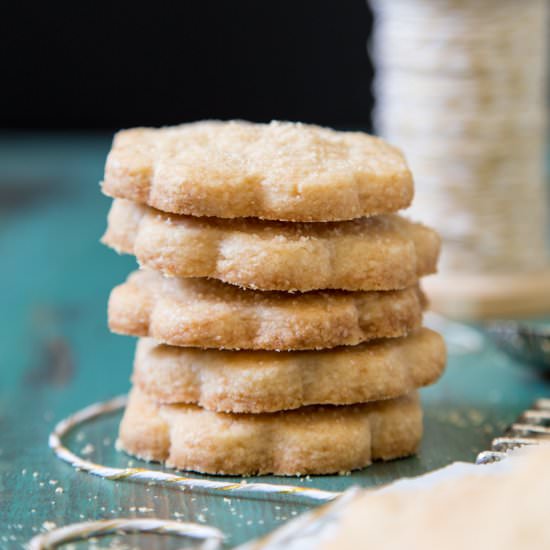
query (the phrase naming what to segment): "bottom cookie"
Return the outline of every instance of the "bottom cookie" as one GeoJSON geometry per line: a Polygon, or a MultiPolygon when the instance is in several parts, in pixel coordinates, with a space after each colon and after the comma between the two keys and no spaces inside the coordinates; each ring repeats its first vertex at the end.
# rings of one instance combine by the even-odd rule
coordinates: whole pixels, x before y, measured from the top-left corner
{"type": "Polygon", "coordinates": [[[233,414],[212,412],[193,405],[157,405],[135,387],[130,394],[128,403],[120,428],[118,447],[123,450],[142,459],[163,462],[169,467],[211,474],[248,475],[273,473],[279,475],[331,474],[363,468],[375,460],[389,460],[414,454],[420,442],[422,434],[422,412],[417,392],[395,399],[351,406],[313,406],[285,412],[256,414],[233,414]]]}

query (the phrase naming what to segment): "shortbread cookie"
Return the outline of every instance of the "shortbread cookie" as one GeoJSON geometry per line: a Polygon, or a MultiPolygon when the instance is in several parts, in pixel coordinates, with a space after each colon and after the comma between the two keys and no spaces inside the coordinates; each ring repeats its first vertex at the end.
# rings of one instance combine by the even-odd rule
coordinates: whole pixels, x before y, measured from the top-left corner
{"type": "Polygon", "coordinates": [[[340,132],[316,126],[285,122],[256,124],[240,121],[206,121],[159,129],[139,128],[122,131],[117,134],[107,160],[102,188],[107,195],[137,201],[167,212],[224,218],[247,217],[293,221],[326,221],[347,220],[369,215],[393,212],[408,206],[414,194],[411,174],[401,152],[380,139],[360,132],[340,132]]]}
{"type": "Polygon", "coordinates": [[[142,339],[138,343],[134,365],[133,383],[152,400],[164,403],[191,403],[218,412],[251,413],[272,412],[316,404],[345,405],[394,398],[436,381],[443,372],[446,356],[445,345],[440,335],[428,329],[421,329],[408,337],[378,341],[357,346],[340,347],[331,350],[286,352],[201,350],[161,345],[150,339],[142,339]]]}
{"type": "Polygon", "coordinates": [[[273,473],[283,475],[326,474],[363,468],[375,460],[388,460],[409,455],[415,452],[422,436],[422,411],[416,393],[393,400],[340,407],[311,407],[276,413],[238,415],[212,412],[193,405],[158,405],[135,388],[131,393],[121,425],[118,446],[125,451],[142,459],[164,462],[168,467],[214,474],[248,475],[273,473]]]}
{"type": "Polygon", "coordinates": [[[200,279],[167,278],[150,269],[133,272],[125,283],[113,289],[109,302],[109,326],[113,332],[138,336],[150,336],[162,343],[178,346],[207,348],[276,350],[329,348],[341,345],[354,345],[374,338],[403,336],[421,325],[423,298],[417,287],[397,291],[371,292],[317,291],[298,295],[278,292],[262,292],[243,289],[214,280],[200,279]]]}
{"type": "Polygon", "coordinates": [[[167,214],[133,202],[119,199],[115,200],[109,214],[107,231],[102,241],[120,252],[135,254],[140,264],[172,276],[189,277],[210,277],[241,286],[266,290],[307,291],[316,289],[387,290],[407,287],[415,284],[418,277],[435,272],[439,249],[439,236],[430,229],[394,215],[379,216],[344,222],[306,224],[300,223],[270,222],[250,219],[227,220],[167,214]]]}

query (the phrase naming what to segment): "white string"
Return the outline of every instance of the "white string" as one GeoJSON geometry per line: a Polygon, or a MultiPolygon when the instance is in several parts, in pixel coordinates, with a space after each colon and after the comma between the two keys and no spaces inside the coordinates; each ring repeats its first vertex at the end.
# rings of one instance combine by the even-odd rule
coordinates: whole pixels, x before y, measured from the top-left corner
{"type": "Polygon", "coordinates": [[[444,242],[440,272],[498,273],[537,270],[548,265],[547,227],[548,215],[545,162],[547,121],[547,49],[548,1],[483,0],[370,0],[376,19],[370,50],[376,66],[374,123],[378,133],[404,150],[416,181],[416,195],[410,215],[434,226],[442,235],[444,242]]]}
{"type": "Polygon", "coordinates": [[[182,489],[197,490],[225,496],[229,493],[233,493],[254,498],[258,493],[279,496],[295,495],[304,498],[322,502],[333,500],[342,493],[327,491],[314,488],[289,485],[282,485],[262,483],[249,483],[245,481],[234,483],[197,478],[190,478],[171,473],[140,468],[116,468],[97,464],[80,457],[64,446],[63,439],[69,432],[86,422],[121,409],[126,405],[127,400],[126,396],[119,396],[109,401],[93,404],[81,410],[58,423],[49,437],[49,445],[58,458],[68,463],[77,469],[100,477],[112,480],[129,480],[153,483],[165,484],[182,489]]]}
{"type": "Polygon", "coordinates": [[[68,542],[89,539],[96,537],[112,534],[143,533],[169,535],[192,538],[206,541],[201,547],[206,550],[214,550],[220,548],[224,538],[223,533],[216,528],[204,525],[162,519],[118,518],[117,519],[101,520],[77,523],[54,529],[48,532],[37,535],[28,544],[28,550],[44,550],[54,548],[68,542]]]}

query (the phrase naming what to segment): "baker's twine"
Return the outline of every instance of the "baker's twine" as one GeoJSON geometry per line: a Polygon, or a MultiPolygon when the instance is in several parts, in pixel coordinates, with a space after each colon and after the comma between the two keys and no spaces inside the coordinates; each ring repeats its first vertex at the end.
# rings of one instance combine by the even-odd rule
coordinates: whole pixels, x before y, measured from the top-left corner
{"type": "Polygon", "coordinates": [[[547,128],[548,0],[519,1],[511,0],[370,0],[375,16],[375,27],[369,48],[377,71],[374,86],[376,101],[373,118],[377,133],[403,149],[415,178],[416,196],[409,213],[412,217],[433,225],[442,235],[444,242],[440,271],[451,273],[511,273],[537,270],[548,266],[547,224],[548,220],[547,182],[545,164],[547,128]]]}

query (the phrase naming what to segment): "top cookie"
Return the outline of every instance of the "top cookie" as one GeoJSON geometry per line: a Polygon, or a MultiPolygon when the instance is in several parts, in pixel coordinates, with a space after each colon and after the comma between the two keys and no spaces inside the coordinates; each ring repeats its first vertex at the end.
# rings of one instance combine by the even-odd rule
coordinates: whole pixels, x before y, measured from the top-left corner
{"type": "Polygon", "coordinates": [[[396,211],[409,206],[413,195],[412,176],[401,152],[380,139],[360,132],[340,132],[312,125],[275,121],[268,124],[257,124],[241,121],[206,121],[159,129],[139,128],[121,131],[116,136],[107,160],[102,190],[109,196],[134,200],[171,213],[228,218],[249,217],[289,221],[337,221],[396,211]]]}

